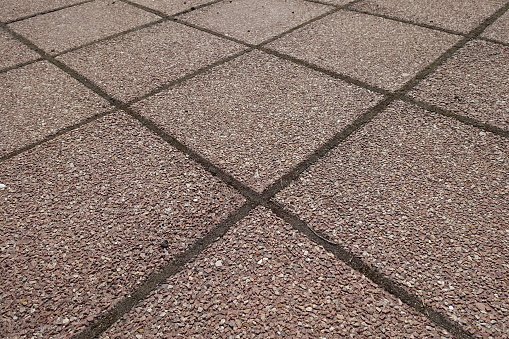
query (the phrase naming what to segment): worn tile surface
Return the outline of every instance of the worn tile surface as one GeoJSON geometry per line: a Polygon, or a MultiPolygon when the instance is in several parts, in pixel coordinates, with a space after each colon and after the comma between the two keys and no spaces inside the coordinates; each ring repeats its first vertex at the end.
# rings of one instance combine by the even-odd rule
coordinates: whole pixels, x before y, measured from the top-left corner
{"type": "Polygon", "coordinates": [[[64,127],[77,123],[81,120],[104,111],[109,108],[109,104],[104,100],[59,69],[46,61],[42,61],[0,74],[0,85],[2,96],[0,103],[0,157],[28,144],[38,141],[46,136],[54,133],[64,127]]]}
{"type": "Polygon", "coordinates": [[[173,15],[184,11],[189,10],[198,6],[206,4],[213,0],[133,0],[133,2],[147,7],[153,9],[160,11],[168,15],[173,15]]]}
{"type": "Polygon", "coordinates": [[[481,337],[503,337],[509,335],[508,281],[509,269],[507,262],[509,251],[507,215],[509,211],[509,144],[508,140],[429,113],[409,105],[397,103],[384,112],[371,124],[343,144],[277,197],[282,202],[316,229],[322,231],[360,256],[366,261],[375,265],[392,278],[406,286],[410,291],[481,337]]]}
{"type": "Polygon", "coordinates": [[[509,44],[509,13],[507,12],[496,21],[492,26],[488,27],[484,32],[482,36],[500,41],[509,44]]]}
{"type": "Polygon", "coordinates": [[[62,7],[67,6],[81,2],[80,0],[46,0],[42,1],[24,0],[2,0],[0,3],[0,21],[6,22],[17,19],[47,11],[62,7]]]}
{"type": "Polygon", "coordinates": [[[142,114],[151,118],[173,135],[255,189],[261,191],[273,181],[301,161],[315,149],[378,101],[380,96],[305,68],[299,67],[260,52],[252,52],[237,59],[134,106],[142,114]]]}
{"type": "Polygon", "coordinates": [[[184,20],[250,43],[256,44],[264,41],[302,23],[331,9],[330,7],[324,5],[308,2],[301,0],[262,0],[258,1],[244,0],[234,0],[221,2],[212,6],[203,8],[184,15],[180,18],[184,20]]]}
{"type": "Polygon", "coordinates": [[[81,45],[152,21],[156,21],[160,17],[129,5],[121,1],[109,0],[97,0],[92,2],[13,23],[8,26],[21,34],[49,53],[61,52],[67,49],[81,45]]]}
{"type": "Polygon", "coordinates": [[[229,231],[222,240],[214,244],[145,301],[134,309],[102,338],[120,338],[141,332],[143,337],[200,337],[205,333],[214,337],[238,336],[243,337],[339,337],[353,336],[372,337],[417,336],[440,337],[441,332],[436,330],[429,322],[344,264],[339,262],[322,248],[312,243],[278,218],[263,209],[258,209],[229,231]]]}
{"type": "Polygon", "coordinates": [[[209,230],[242,202],[242,198],[177,151],[123,114],[117,114],[101,119],[1,164],[0,180],[6,187],[0,191],[1,247],[0,285],[2,289],[2,301],[0,308],[5,331],[1,337],[71,337],[96,315],[127,294],[148,274],[209,230]],[[164,249],[159,245],[166,239],[169,247],[164,249]]]}
{"type": "Polygon", "coordinates": [[[456,36],[423,28],[368,15],[340,11],[294,32],[268,45],[268,47],[315,64],[389,90],[396,90],[423,68],[432,62],[456,42],[460,38],[456,36]]]}
{"type": "Polygon", "coordinates": [[[485,1],[469,0],[414,0],[410,1],[406,0],[363,0],[351,7],[370,12],[413,21],[419,23],[440,27],[460,32],[467,33],[476,27],[505,4],[506,0],[489,0],[485,1]]]}
{"type": "Polygon", "coordinates": [[[470,43],[458,52],[434,73],[415,88],[410,94],[417,98],[450,110],[458,114],[463,115],[509,130],[509,47],[499,45],[483,41],[476,41],[470,43]]]}
{"type": "Polygon", "coordinates": [[[151,90],[234,53],[241,51],[244,47],[233,42],[210,35],[173,22],[167,22],[156,25],[63,55],[58,59],[70,65],[113,95],[118,98],[127,101],[147,93],[151,90]]]}
{"type": "Polygon", "coordinates": [[[39,55],[20,42],[11,37],[8,33],[0,30],[0,50],[2,51],[2,55],[0,59],[0,70],[7,67],[14,66],[21,63],[37,59],[39,55]]]}

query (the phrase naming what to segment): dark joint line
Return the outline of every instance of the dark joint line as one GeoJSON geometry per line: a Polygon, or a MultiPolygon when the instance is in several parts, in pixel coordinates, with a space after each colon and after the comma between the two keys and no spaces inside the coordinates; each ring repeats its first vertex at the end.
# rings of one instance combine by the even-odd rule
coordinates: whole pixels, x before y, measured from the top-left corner
{"type": "Polygon", "coordinates": [[[298,217],[294,215],[276,202],[271,201],[264,205],[270,209],[273,213],[287,222],[295,229],[305,235],[308,239],[321,246],[341,261],[350,267],[368,278],[374,283],[412,308],[425,316],[433,322],[446,330],[457,338],[475,338],[472,334],[465,330],[460,325],[432,307],[427,305],[418,297],[409,292],[399,284],[386,276],[374,267],[366,263],[359,257],[344,247],[333,241],[329,240],[327,236],[321,234],[312,228],[298,217]]]}

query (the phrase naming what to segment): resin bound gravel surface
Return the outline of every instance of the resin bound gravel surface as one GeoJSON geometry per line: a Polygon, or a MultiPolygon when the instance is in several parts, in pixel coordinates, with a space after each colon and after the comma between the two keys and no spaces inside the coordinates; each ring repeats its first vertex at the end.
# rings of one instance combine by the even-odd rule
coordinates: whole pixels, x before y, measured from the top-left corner
{"type": "Polygon", "coordinates": [[[216,0],[70,0],[20,1],[0,0],[0,338],[244,338],[255,337],[320,338],[509,338],[509,89],[508,0],[425,0],[421,1],[385,0],[216,0]]]}
{"type": "Polygon", "coordinates": [[[106,333],[102,338],[121,338],[134,334],[141,334],[147,337],[202,337],[206,334],[213,337],[340,337],[355,336],[374,337],[417,336],[439,337],[444,334],[422,316],[381,289],[296,231],[292,227],[263,208],[258,208],[232,229],[219,241],[206,250],[196,259],[128,314],[106,333]]]}
{"type": "Polygon", "coordinates": [[[509,212],[509,140],[464,126],[407,104],[397,103],[390,107],[362,131],[354,136],[299,178],[297,182],[279,195],[278,199],[318,230],[322,231],[386,273],[473,331],[483,336],[501,337],[507,335],[509,312],[507,308],[509,267],[506,262],[509,257],[509,229],[506,216],[509,212]]]}
{"type": "Polygon", "coordinates": [[[212,228],[243,202],[241,197],[170,146],[157,138],[131,118],[120,113],[101,119],[79,130],[40,146],[0,166],[0,180],[6,187],[1,192],[2,238],[1,271],[2,301],[0,311],[3,315],[4,333],[23,337],[46,337],[70,335],[78,331],[97,314],[127,294],[148,274],[212,228]],[[160,246],[165,240],[169,245],[160,246]]]}

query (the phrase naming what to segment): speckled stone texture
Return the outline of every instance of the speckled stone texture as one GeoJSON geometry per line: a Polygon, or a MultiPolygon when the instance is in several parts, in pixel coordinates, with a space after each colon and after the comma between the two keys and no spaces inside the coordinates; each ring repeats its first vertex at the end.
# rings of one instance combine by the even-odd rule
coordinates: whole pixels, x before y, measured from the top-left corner
{"type": "Polygon", "coordinates": [[[0,3],[0,21],[6,22],[20,18],[61,7],[70,5],[81,2],[80,0],[46,0],[42,1],[24,0],[2,0],[0,3]]]}
{"type": "Polygon", "coordinates": [[[54,12],[13,23],[9,27],[21,34],[49,53],[55,53],[93,41],[152,21],[156,21],[160,17],[117,0],[98,0],[92,2],[54,12]]]}
{"type": "Polygon", "coordinates": [[[25,62],[36,59],[40,56],[39,55],[20,42],[11,37],[7,32],[0,30],[0,49],[2,54],[0,58],[0,70],[9,67],[25,62]]]}
{"type": "Polygon", "coordinates": [[[168,15],[173,15],[186,10],[189,10],[198,6],[206,4],[213,0],[130,0],[133,2],[147,7],[153,9],[163,12],[168,15]]]}
{"type": "Polygon", "coordinates": [[[293,337],[334,338],[351,336],[358,337],[439,337],[442,333],[433,327],[428,320],[397,300],[332,256],[322,248],[312,243],[269,212],[260,208],[252,213],[229,231],[223,238],[204,251],[199,257],[129,313],[101,337],[110,339],[136,335],[140,338],[177,337],[196,338],[205,336],[227,338],[293,337]]]}
{"type": "Polygon", "coordinates": [[[151,90],[232,54],[241,51],[244,47],[230,41],[172,22],[166,22],[109,40],[63,55],[59,59],[94,81],[100,86],[117,98],[127,101],[147,93],[151,90]]]}
{"type": "Polygon", "coordinates": [[[101,312],[128,293],[151,272],[203,235],[242,203],[242,197],[127,116],[122,114],[114,114],[96,121],[55,140],[46,143],[0,165],[0,182],[7,186],[0,191],[0,215],[2,227],[0,231],[0,281],[2,301],[0,307],[2,338],[36,337],[47,338],[69,338],[101,312]],[[160,245],[163,240],[168,240],[168,247],[163,249],[160,245]]]}
{"type": "Polygon", "coordinates": [[[406,104],[396,103],[305,173],[294,183],[276,198],[316,229],[325,233],[401,284],[406,285],[409,291],[419,296],[428,304],[446,314],[479,337],[503,338],[509,336],[509,293],[508,287],[509,230],[507,220],[509,212],[509,144],[508,140],[406,104]]]}
{"type": "Polygon", "coordinates": [[[133,106],[140,113],[152,119],[171,134],[244,182],[260,192],[274,180],[289,170],[327,140],[378,101],[380,96],[368,91],[305,68],[260,52],[251,52],[233,61],[216,68],[133,106]]]}
{"type": "Polygon", "coordinates": [[[28,144],[38,141],[48,135],[56,132],[60,129],[78,122],[83,119],[102,112],[110,107],[107,102],[56,67],[45,61],[41,61],[0,74],[0,91],[2,95],[0,102],[0,157],[28,144]]]}
{"type": "Polygon", "coordinates": [[[414,89],[409,95],[450,110],[458,114],[463,115],[509,130],[509,47],[483,41],[473,41],[468,44],[414,89]]]}
{"type": "Polygon", "coordinates": [[[482,36],[503,42],[509,44],[509,12],[507,12],[502,16],[494,23],[489,27],[485,30],[482,36]]]}
{"type": "Polygon", "coordinates": [[[467,33],[476,27],[505,4],[506,0],[487,0],[483,1],[473,0],[371,0],[364,0],[352,6],[354,8],[374,13],[400,18],[418,23],[441,27],[459,32],[467,33]]]}
{"type": "Polygon", "coordinates": [[[213,30],[249,43],[256,44],[260,43],[287,30],[328,11],[332,7],[300,0],[259,0],[255,1],[249,0],[227,0],[214,5],[203,8],[184,15],[179,18],[192,23],[213,30]]]}
{"type": "Polygon", "coordinates": [[[343,11],[340,11],[294,32],[268,45],[268,47],[315,64],[389,90],[395,90],[399,88],[419,71],[433,61],[460,39],[456,36],[373,16],[343,11]]]}

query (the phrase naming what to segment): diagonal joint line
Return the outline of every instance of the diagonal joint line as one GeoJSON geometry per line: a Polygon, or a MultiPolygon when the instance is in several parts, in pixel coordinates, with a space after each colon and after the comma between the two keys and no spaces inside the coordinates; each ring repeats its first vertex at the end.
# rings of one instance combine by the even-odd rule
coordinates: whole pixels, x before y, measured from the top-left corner
{"type": "Polygon", "coordinates": [[[338,259],[368,278],[374,283],[412,308],[425,316],[438,325],[446,330],[457,338],[475,338],[472,334],[462,328],[462,326],[445,315],[426,304],[418,297],[409,292],[399,284],[386,276],[376,268],[366,263],[359,257],[344,247],[337,243],[332,241],[312,228],[305,222],[287,210],[277,202],[270,201],[263,205],[268,208],[275,214],[287,222],[296,230],[305,235],[308,239],[321,246],[326,250],[334,255],[338,259]]]}
{"type": "Polygon", "coordinates": [[[150,274],[137,288],[112,307],[99,315],[80,333],[75,336],[74,339],[82,339],[95,338],[105,331],[125,314],[129,312],[135,305],[147,297],[153,291],[166,281],[170,277],[182,270],[184,266],[195,258],[208,247],[213,243],[222,237],[239,221],[249,214],[258,204],[251,202],[247,202],[237,210],[233,212],[224,220],[216,226],[204,236],[196,241],[183,252],[177,255],[168,263],[156,271],[150,274]]]}
{"type": "Polygon", "coordinates": [[[262,198],[260,194],[244,184],[227,172],[215,165],[210,161],[168,133],[154,122],[138,113],[130,108],[125,108],[124,111],[137,120],[144,126],[165,141],[177,149],[202,166],[205,170],[221,179],[223,182],[239,191],[245,198],[254,203],[262,203],[262,198]]]}

